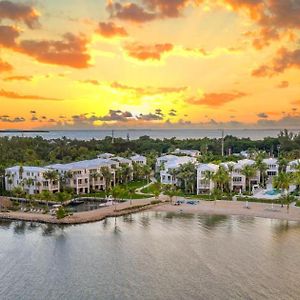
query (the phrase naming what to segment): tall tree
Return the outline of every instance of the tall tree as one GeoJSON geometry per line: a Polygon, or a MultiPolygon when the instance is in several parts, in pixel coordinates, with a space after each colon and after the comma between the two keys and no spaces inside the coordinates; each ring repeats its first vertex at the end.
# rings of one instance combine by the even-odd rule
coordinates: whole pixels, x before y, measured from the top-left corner
{"type": "Polygon", "coordinates": [[[49,185],[49,190],[52,190],[52,185],[56,183],[59,179],[59,173],[57,171],[53,170],[50,170],[46,171],[43,175],[43,176],[47,181],[48,179],[49,185]]]}
{"type": "Polygon", "coordinates": [[[226,186],[228,186],[228,185],[230,181],[230,177],[228,171],[222,166],[220,166],[216,173],[213,176],[213,180],[217,185],[217,186],[221,191],[223,193],[226,186]]]}
{"type": "Polygon", "coordinates": [[[245,176],[246,178],[246,186],[249,193],[251,192],[251,179],[256,175],[257,169],[256,170],[255,166],[247,165],[245,165],[241,171],[241,174],[245,176]]]}
{"type": "Polygon", "coordinates": [[[260,175],[260,184],[263,186],[265,186],[266,176],[266,172],[268,168],[267,164],[263,162],[263,157],[262,155],[258,155],[255,162],[255,166],[258,171],[259,169],[260,175]]]}
{"type": "Polygon", "coordinates": [[[111,189],[111,182],[113,178],[113,176],[109,167],[105,166],[103,167],[101,167],[100,171],[105,180],[105,188],[109,190],[111,189]]]}

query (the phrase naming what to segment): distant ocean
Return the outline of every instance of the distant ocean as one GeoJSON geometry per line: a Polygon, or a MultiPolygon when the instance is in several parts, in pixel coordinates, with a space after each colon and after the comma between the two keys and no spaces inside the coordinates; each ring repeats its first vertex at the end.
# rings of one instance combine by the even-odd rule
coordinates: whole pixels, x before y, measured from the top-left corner
{"type": "MultiPolygon", "coordinates": [[[[202,138],[206,137],[211,138],[220,138],[222,134],[221,130],[209,129],[151,129],[145,130],[126,129],[122,130],[114,130],[114,138],[122,138],[137,139],[142,136],[148,136],[152,138],[159,139],[170,138],[174,137],[178,139],[198,138],[202,138]]],[[[8,132],[4,133],[0,133],[0,137],[5,136],[10,136],[8,137],[16,136],[33,137],[40,136],[46,139],[56,139],[64,137],[71,139],[84,140],[99,139],[103,139],[107,136],[112,136],[112,130],[60,130],[38,133],[12,133],[8,132]]],[[[224,130],[225,135],[231,135],[240,138],[249,138],[253,140],[259,140],[268,137],[277,137],[280,131],[279,129],[232,129],[228,130],[224,130]]],[[[299,132],[300,130],[290,130],[294,132],[299,132]]]]}

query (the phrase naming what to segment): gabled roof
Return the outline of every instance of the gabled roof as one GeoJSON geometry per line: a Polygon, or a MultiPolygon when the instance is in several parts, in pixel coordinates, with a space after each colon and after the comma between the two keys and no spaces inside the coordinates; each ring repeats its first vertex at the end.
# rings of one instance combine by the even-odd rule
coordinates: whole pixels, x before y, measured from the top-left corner
{"type": "Polygon", "coordinates": [[[207,171],[216,172],[219,168],[219,166],[215,164],[209,163],[207,164],[199,164],[197,168],[199,170],[203,171],[207,171]]]}
{"type": "Polygon", "coordinates": [[[288,163],[288,165],[292,166],[299,165],[300,163],[300,159],[296,159],[298,160],[294,160],[288,163]]]}
{"type": "MultiPolygon", "coordinates": [[[[29,166],[22,166],[23,170],[24,173],[29,172],[41,173],[44,172],[48,171],[49,169],[43,167],[29,166]]],[[[6,171],[11,172],[19,172],[20,166],[16,166],[8,168],[7,167],[6,171]]]]}
{"type": "Polygon", "coordinates": [[[120,162],[119,163],[131,164],[132,162],[131,160],[123,157],[115,156],[117,157],[113,157],[109,160],[120,162]]]}
{"type": "Polygon", "coordinates": [[[242,169],[246,166],[251,166],[255,164],[255,161],[250,159],[242,159],[244,160],[240,160],[235,164],[234,168],[237,169],[242,169]]]}
{"type": "Polygon", "coordinates": [[[135,160],[133,161],[138,160],[144,160],[148,159],[144,156],[136,154],[137,155],[131,156],[131,160],[135,160]]]}
{"type": "Polygon", "coordinates": [[[265,158],[267,159],[263,159],[263,161],[264,163],[269,165],[274,164],[278,164],[278,159],[276,158],[265,158]]]}
{"type": "Polygon", "coordinates": [[[115,163],[108,159],[104,159],[98,158],[96,159],[79,161],[66,164],[56,164],[47,166],[48,168],[55,169],[63,171],[78,170],[87,169],[98,168],[102,166],[109,166],[115,163]]]}

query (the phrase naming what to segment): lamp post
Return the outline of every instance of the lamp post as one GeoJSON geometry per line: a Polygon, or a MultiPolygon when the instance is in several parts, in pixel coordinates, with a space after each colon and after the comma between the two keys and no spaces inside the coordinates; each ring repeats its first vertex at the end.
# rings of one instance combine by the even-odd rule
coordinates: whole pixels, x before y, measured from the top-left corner
{"type": "Polygon", "coordinates": [[[222,156],[224,156],[224,130],[221,130],[222,134],[222,139],[221,143],[222,142],[221,150],[222,154],[221,152],[222,156]]]}

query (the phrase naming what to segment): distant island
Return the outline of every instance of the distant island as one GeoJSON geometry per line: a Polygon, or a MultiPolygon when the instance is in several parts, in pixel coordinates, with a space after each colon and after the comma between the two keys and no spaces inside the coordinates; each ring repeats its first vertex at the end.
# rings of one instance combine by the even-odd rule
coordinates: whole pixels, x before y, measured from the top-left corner
{"type": "Polygon", "coordinates": [[[48,133],[51,131],[45,130],[0,130],[0,133],[48,133]]]}

